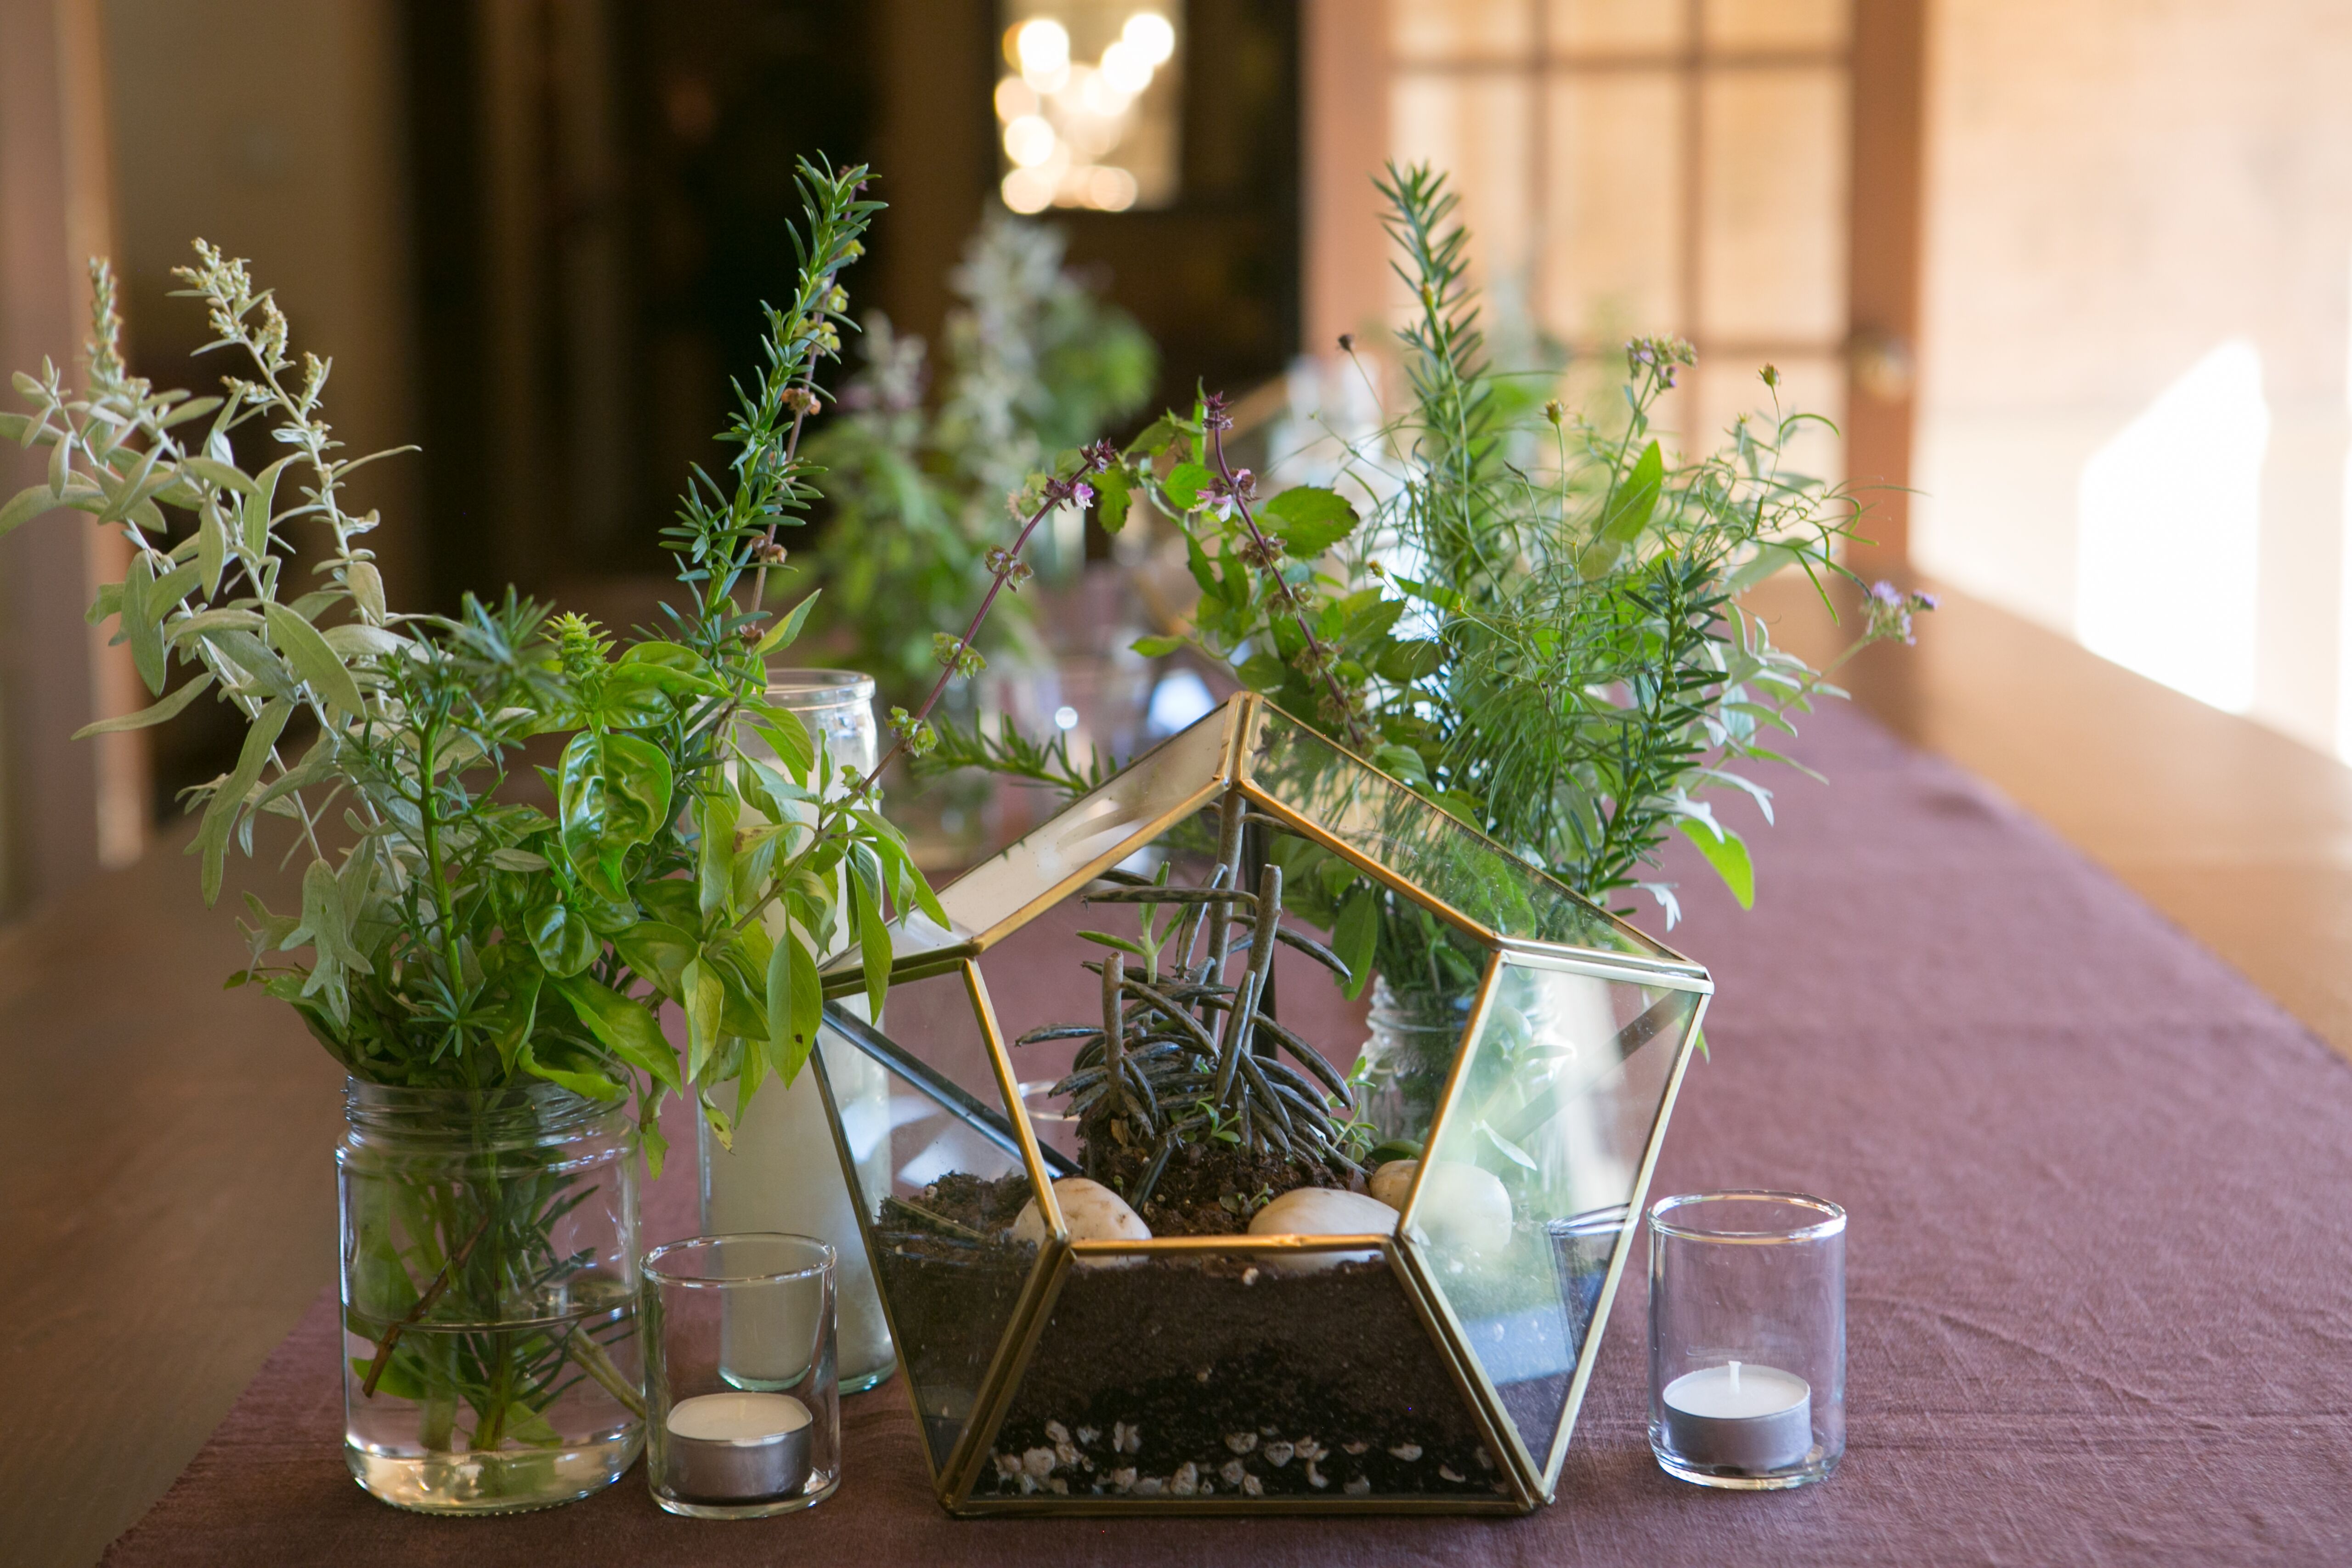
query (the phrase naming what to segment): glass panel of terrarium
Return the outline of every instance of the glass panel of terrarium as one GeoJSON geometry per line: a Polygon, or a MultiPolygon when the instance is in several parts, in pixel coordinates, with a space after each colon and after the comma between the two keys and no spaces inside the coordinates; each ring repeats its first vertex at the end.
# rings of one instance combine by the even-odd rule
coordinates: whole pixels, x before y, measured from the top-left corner
{"type": "MultiPolygon", "coordinates": [[[[1082,1152],[1069,1100],[1083,1052],[1090,1071],[1100,1067],[1101,970],[1107,936],[1129,944],[1122,960],[1129,984],[1150,986],[1193,1016],[1198,1035],[1153,1008],[1139,990],[1129,990],[1123,1011],[1138,1019],[1137,1038],[1157,1095],[1175,1085],[1181,1099],[1160,1104],[1160,1111],[1179,1113],[1200,1091],[1181,1072],[1187,1044],[1221,1037],[1223,1018],[1179,977],[1237,986],[1249,967],[1249,927],[1229,905],[1196,921],[1183,903],[1118,902],[1137,893],[1100,880],[1083,885],[1010,931],[977,961],[1031,1121],[1042,1144],[1075,1159],[1082,1152]],[[1220,948],[1229,954],[1221,968],[1208,966],[1220,948]]],[[[1352,997],[1319,955],[1330,951],[1328,870],[1355,874],[1328,850],[1304,838],[1277,831],[1243,842],[1244,868],[1268,858],[1285,869],[1283,930],[1292,940],[1276,945],[1261,1005],[1316,1058],[1307,1060],[1285,1042],[1280,1058],[1305,1076],[1281,1075],[1301,1095],[1330,1095],[1365,1044],[1369,995],[1352,997]]],[[[1207,887],[1214,871],[1220,804],[1213,800],[1130,858],[1126,868],[1140,876],[1167,871],[1166,894],[1207,887]]],[[[1446,927],[1452,947],[1465,951],[1473,990],[1486,957],[1475,940],[1446,927]]],[[[1440,1079],[1460,1032],[1459,1020],[1435,1054],[1440,1079]]]]}
{"type": "Polygon", "coordinates": [[[939,892],[940,902],[957,933],[992,942],[1034,911],[1062,898],[1096,872],[1118,864],[1217,789],[1224,774],[1228,731],[1237,703],[1230,701],[1129,763],[1119,774],[939,892]]]}
{"type": "Polygon", "coordinates": [[[845,1053],[887,1085],[886,1093],[848,1101],[830,1094],[871,1239],[870,1254],[934,1465],[943,1467],[963,1428],[1023,1290],[1039,1263],[1037,1247],[1010,1241],[1008,1233],[1035,1193],[992,1068],[970,988],[961,971],[893,987],[878,1027],[866,1026],[843,1009],[830,1010],[824,1067],[829,1090],[842,1075],[832,1066],[845,1053]]]}
{"type": "Polygon", "coordinates": [[[1088,1256],[1073,1261],[978,1477],[974,1501],[1045,1494],[1140,1500],[1251,1498],[1345,1505],[1369,1498],[1493,1500],[1510,1491],[1499,1458],[1484,1447],[1475,1416],[1390,1262],[1362,1249],[1277,1258],[1235,1247],[1230,1251],[1088,1256]]]}
{"type": "Polygon", "coordinates": [[[1459,1089],[1445,1111],[1410,1207],[1405,1234],[1421,1250],[1433,1288],[1444,1298],[1539,1470],[1567,1410],[1575,1367],[1596,1321],[1603,1283],[1633,1203],[1645,1153],[1699,998],[1696,993],[1601,979],[1507,959],[1499,967],[1494,997],[1470,1047],[1459,1089]]]}
{"type": "Polygon", "coordinates": [[[1297,815],[1474,924],[1496,934],[1671,960],[1672,953],[1469,828],[1426,800],[1341,751],[1287,716],[1267,708],[1245,763],[1247,782],[1274,804],[1297,815]]]}

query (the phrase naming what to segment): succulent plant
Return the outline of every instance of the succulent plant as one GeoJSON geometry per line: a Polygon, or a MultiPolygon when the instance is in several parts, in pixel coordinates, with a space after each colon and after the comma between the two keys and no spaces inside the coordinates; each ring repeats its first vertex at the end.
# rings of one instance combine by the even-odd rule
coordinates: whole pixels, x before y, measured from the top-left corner
{"type": "Polygon", "coordinates": [[[1244,888],[1244,829],[1284,826],[1251,811],[1236,789],[1219,806],[1216,861],[1205,884],[1171,885],[1169,863],[1152,879],[1114,869],[1082,897],[1086,903],[1136,906],[1139,933],[1135,939],[1091,930],[1080,934],[1109,951],[1084,966],[1102,976],[1100,1020],[1045,1026],[1021,1037],[1016,1045],[1079,1040],[1072,1068],[1052,1089],[1078,1121],[1088,1173],[1111,1184],[1121,1165],[1136,1171],[1123,1195],[1137,1206],[1148,1200],[1174,1152],[1189,1144],[1224,1145],[1241,1153],[1352,1174],[1360,1171],[1352,1153],[1360,1139],[1352,1087],[1316,1047],[1270,1016],[1268,989],[1277,943],[1292,946],[1349,982],[1349,967],[1327,946],[1283,922],[1283,871],[1278,864],[1265,865],[1254,891],[1244,888]]]}

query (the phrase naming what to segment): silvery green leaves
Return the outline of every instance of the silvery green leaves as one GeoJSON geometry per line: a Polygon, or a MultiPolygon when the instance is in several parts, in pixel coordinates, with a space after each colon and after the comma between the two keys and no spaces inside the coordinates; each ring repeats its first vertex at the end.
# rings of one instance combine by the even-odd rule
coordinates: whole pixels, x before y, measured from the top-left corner
{"type": "Polygon", "coordinates": [[[216,898],[232,846],[254,854],[257,826],[282,826],[302,889],[297,914],[250,899],[251,980],[294,1008],[334,1058],[361,1079],[422,1087],[487,1087],[540,1079],[603,1100],[635,1094],[649,1156],[659,1161],[658,1099],[689,1091],[724,1131],[713,1088],[798,1071],[814,1042],[821,1000],[816,955],[862,936],[874,994],[887,981],[890,913],[935,901],[859,781],[835,777],[794,713],[767,704],[764,658],[799,634],[807,603],[769,626],[728,596],[778,520],[811,497],[789,433],[819,401],[808,374],[838,347],[839,268],[857,253],[862,171],[803,171],[820,192],[796,307],[772,319],[771,371],[730,434],[744,456],[732,499],[709,486],[680,565],[695,593],[660,637],[640,632],[618,648],[596,626],[508,595],[447,618],[398,613],[362,539],[376,521],[344,509],[345,460],[320,414],[326,364],[292,348],[285,318],[238,263],[205,246],[184,278],[203,300],[234,371],[226,400],[151,391],[123,370],[103,283],[89,395],[74,395],[55,370],[17,381],[30,412],[0,419],[0,436],[50,453],[48,480],[0,507],[0,531],[59,507],[119,530],[131,548],[125,578],[99,590],[89,619],[112,621],[154,702],[86,729],[98,734],[163,723],[200,699],[227,703],[244,727],[234,766],[192,793],[203,891],[216,898]],[[559,736],[551,814],[512,798],[524,744],[559,736]],[[231,434],[254,422],[284,455],[256,473],[239,466],[231,434]],[[684,1018],[685,1051],[671,1044],[659,1014],[673,1005],[684,1018]],[[310,564],[295,587],[296,527],[310,564]]]}

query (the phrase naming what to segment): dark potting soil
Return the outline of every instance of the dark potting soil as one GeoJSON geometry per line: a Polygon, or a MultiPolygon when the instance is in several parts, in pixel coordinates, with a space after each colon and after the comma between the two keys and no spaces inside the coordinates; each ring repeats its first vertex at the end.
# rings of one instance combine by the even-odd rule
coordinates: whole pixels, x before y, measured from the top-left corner
{"type": "Polygon", "coordinates": [[[994,1446],[994,1474],[983,1473],[982,1493],[1160,1496],[1491,1495],[1507,1489],[1437,1350],[1386,1263],[1372,1259],[1297,1274],[1234,1257],[1154,1259],[1131,1267],[1082,1267],[1069,1272],[994,1446]]]}
{"type": "MultiPolygon", "coordinates": [[[[1320,1163],[1238,1149],[1184,1144],[1172,1154],[1138,1213],[1155,1237],[1244,1233],[1250,1217],[1276,1194],[1303,1186],[1339,1186],[1344,1184],[1337,1173],[1320,1163]]],[[[1153,1152],[1148,1146],[1110,1146],[1107,1170],[1095,1177],[1123,1194],[1135,1191],[1153,1152]]]]}
{"type": "MultiPolygon", "coordinates": [[[[1291,1274],[1244,1257],[1212,1257],[1074,1268],[1066,1277],[981,1479],[979,1495],[1365,1497],[1381,1495],[1490,1497],[1507,1490],[1439,1352],[1387,1264],[1373,1259],[1291,1274]]],[[[955,1175],[885,1209],[879,1268],[902,1333],[901,1348],[936,1456],[945,1458],[1003,1333],[1035,1249],[1001,1239],[1029,1194],[1025,1182],[955,1175]]]]}

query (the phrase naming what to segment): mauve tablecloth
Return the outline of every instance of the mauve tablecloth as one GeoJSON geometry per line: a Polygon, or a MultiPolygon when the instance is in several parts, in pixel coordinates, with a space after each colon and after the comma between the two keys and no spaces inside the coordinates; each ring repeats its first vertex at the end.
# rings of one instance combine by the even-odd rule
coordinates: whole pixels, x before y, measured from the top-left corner
{"type": "Polygon", "coordinates": [[[1746,916],[1685,874],[1687,922],[1674,935],[1718,977],[1710,1059],[1689,1076],[1654,1192],[1751,1184],[1819,1192],[1850,1208],[1850,1454],[1828,1485],[1789,1495],[1711,1494],[1664,1478],[1646,1451],[1642,1265],[1629,1270],[1554,1506],[1527,1519],[953,1522],[929,1496],[903,1393],[896,1384],[845,1405],[845,1483],[813,1513],[744,1525],[682,1522],[655,1510],[637,1474],[581,1505],[483,1521],[409,1517],[366,1499],[342,1467],[332,1304],[325,1300],[273,1356],[185,1474],[106,1558],[108,1564],[457,1564],[1235,1563],[1294,1564],[2352,1563],[2352,1070],[2242,981],[2031,821],[1949,765],[1908,752],[1857,715],[1832,712],[1811,724],[1801,751],[1833,784],[1788,783],[1779,828],[1762,835],[1760,906],[1746,916]]]}

